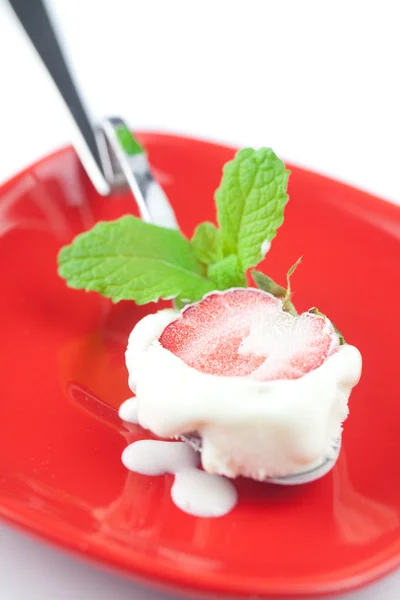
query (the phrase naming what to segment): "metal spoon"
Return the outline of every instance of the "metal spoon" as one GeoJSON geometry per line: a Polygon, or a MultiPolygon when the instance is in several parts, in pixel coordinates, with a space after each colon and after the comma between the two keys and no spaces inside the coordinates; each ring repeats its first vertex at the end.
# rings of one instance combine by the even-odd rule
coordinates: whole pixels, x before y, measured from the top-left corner
{"type": "Polygon", "coordinates": [[[98,192],[103,195],[108,195],[125,187],[129,187],[138,206],[141,217],[144,221],[171,228],[179,228],[174,213],[163,190],[153,176],[144,150],[135,140],[125,122],[119,117],[110,117],[95,126],[89,117],[66,62],[58,39],[44,4],[42,0],[9,0],[10,4],[48,72],[71,118],[71,136],[74,147],[88,175],[98,192]]]}
{"type": "MultiPolygon", "coordinates": [[[[286,476],[276,477],[267,477],[264,481],[271,484],[288,485],[298,485],[312,482],[318,480],[329,472],[335,465],[339,456],[341,445],[341,438],[339,438],[332,443],[333,457],[324,459],[314,467],[308,470],[295,473],[286,476]]],[[[186,442],[195,450],[201,453],[202,445],[202,440],[200,435],[196,432],[191,433],[179,436],[180,439],[186,442]]]]}

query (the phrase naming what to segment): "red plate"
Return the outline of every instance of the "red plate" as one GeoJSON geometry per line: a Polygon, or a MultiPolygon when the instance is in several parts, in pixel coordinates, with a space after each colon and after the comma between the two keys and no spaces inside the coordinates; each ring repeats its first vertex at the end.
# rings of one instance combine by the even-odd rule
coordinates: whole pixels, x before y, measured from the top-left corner
{"type": "MultiPolygon", "coordinates": [[[[315,304],[332,319],[364,356],[364,374],[351,399],[351,415],[345,427],[343,450],[335,470],[320,481],[298,488],[276,487],[243,480],[238,482],[240,502],[231,514],[221,519],[194,518],[179,511],[170,501],[171,476],[152,478],[126,472],[119,458],[128,441],[149,436],[137,426],[124,426],[114,410],[129,394],[123,356],[127,335],[137,319],[156,306],[137,308],[131,302],[114,305],[99,296],[67,289],[56,273],[56,253],[74,235],[101,219],[111,219],[135,210],[131,197],[99,198],[82,171],[72,150],[68,148],[38,163],[3,186],[0,191],[1,334],[0,513],[4,518],[64,547],[152,583],[177,589],[239,595],[309,595],[347,590],[366,583],[394,569],[400,562],[400,406],[397,380],[400,332],[397,305],[400,289],[400,209],[347,186],[295,167],[290,178],[290,199],[284,223],[263,266],[271,276],[282,282],[287,268],[302,254],[305,260],[295,277],[296,303],[303,310],[315,304]]],[[[232,148],[178,137],[148,134],[141,136],[160,180],[175,208],[184,232],[190,236],[198,221],[214,218],[213,193],[219,182],[222,164],[233,156],[232,148]]]]}

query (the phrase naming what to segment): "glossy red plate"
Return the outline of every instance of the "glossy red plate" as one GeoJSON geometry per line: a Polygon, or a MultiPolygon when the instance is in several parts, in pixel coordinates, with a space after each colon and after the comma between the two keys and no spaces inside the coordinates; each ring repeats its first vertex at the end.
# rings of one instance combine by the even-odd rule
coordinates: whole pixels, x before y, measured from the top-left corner
{"type": "MultiPolygon", "coordinates": [[[[149,437],[140,427],[123,425],[115,410],[129,394],[123,356],[127,337],[136,320],[157,306],[137,308],[131,302],[114,305],[98,296],[68,289],[56,273],[56,257],[59,247],[100,219],[111,219],[136,209],[130,196],[107,199],[98,196],[82,171],[73,151],[68,148],[48,157],[0,188],[1,335],[0,422],[0,514],[6,519],[57,544],[153,584],[181,590],[222,595],[309,595],[347,590],[366,583],[394,569],[400,563],[400,407],[398,386],[400,325],[397,303],[400,292],[400,209],[364,193],[293,166],[285,221],[263,266],[271,276],[282,282],[288,267],[302,254],[305,259],[295,278],[296,304],[303,310],[315,304],[333,320],[364,356],[364,373],[351,398],[351,415],[345,427],[343,449],[336,469],[320,481],[298,488],[276,487],[243,480],[238,482],[240,502],[231,514],[221,519],[194,518],[179,511],[170,501],[171,476],[150,478],[126,472],[119,458],[128,441],[149,437]]],[[[231,148],[178,137],[148,134],[141,136],[159,178],[177,212],[183,231],[190,236],[198,221],[214,218],[213,193],[219,183],[222,165],[235,153],[231,148]]]]}

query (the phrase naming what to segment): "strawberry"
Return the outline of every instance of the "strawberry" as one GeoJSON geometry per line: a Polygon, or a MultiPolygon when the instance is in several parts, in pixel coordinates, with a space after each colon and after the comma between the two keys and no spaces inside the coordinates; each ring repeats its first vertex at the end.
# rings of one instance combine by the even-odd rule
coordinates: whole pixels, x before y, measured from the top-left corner
{"type": "Polygon", "coordinates": [[[166,327],[159,339],[160,344],[190,366],[204,373],[222,376],[248,377],[261,381],[267,381],[279,379],[296,379],[321,365],[327,358],[339,348],[339,338],[332,324],[325,316],[307,313],[295,317],[284,311],[282,301],[268,293],[253,288],[235,288],[222,292],[213,292],[207,295],[200,301],[183,309],[181,316],[166,327]]]}

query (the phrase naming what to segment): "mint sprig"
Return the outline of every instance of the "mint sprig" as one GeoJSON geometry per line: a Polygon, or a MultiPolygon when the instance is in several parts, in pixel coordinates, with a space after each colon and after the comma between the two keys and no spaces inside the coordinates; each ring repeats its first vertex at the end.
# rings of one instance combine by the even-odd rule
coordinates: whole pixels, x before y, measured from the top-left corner
{"type": "Polygon", "coordinates": [[[110,222],[100,222],[89,231],[76,237],[72,244],[63,248],[58,255],[59,274],[66,279],[70,287],[90,291],[95,291],[117,302],[121,300],[133,300],[138,304],[143,304],[161,299],[178,299],[183,302],[191,302],[196,301],[215,288],[215,284],[205,275],[203,265],[197,260],[192,246],[179,231],[167,229],[146,223],[132,216],[126,216],[118,220],[110,222]]]}
{"type": "MultiPolygon", "coordinates": [[[[178,306],[198,300],[210,291],[246,286],[246,272],[263,258],[262,246],[271,241],[283,220],[283,212],[288,198],[286,190],[289,173],[280,159],[268,147],[255,150],[246,147],[224,166],[221,183],[215,194],[218,226],[206,221],[198,225],[190,242],[179,232],[145,223],[132,216],[123,217],[115,221],[98,223],[93,229],[76,237],[72,243],[61,250],[58,257],[59,273],[67,282],[70,287],[98,292],[114,301],[129,300],[142,304],[162,299],[175,299],[178,306]]],[[[130,132],[120,130],[119,139],[129,153],[143,152],[143,148],[132,143],[130,132]]]]}

